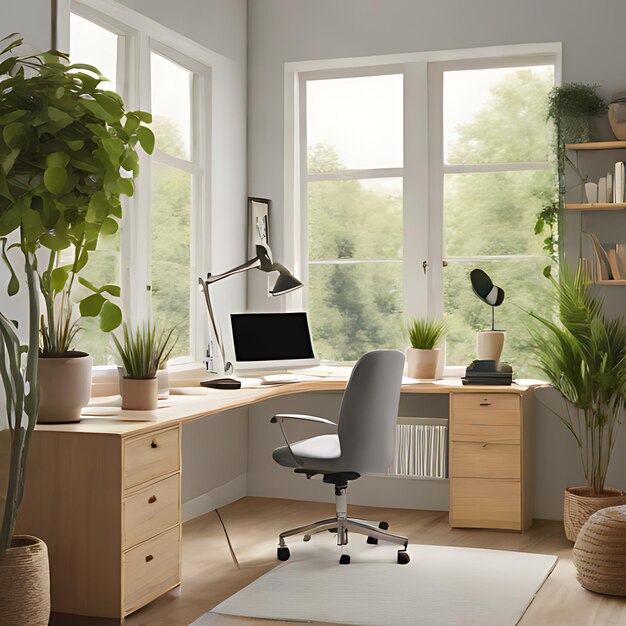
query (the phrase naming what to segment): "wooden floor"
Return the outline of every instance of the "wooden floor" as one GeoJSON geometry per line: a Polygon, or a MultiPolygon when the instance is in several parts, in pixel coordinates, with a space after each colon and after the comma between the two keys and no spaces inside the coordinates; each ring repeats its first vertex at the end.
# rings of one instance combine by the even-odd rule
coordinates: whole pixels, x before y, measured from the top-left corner
{"type": "MultiPolygon", "coordinates": [[[[220,510],[230,535],[241,566],[239,571],[232,561],[217,516],[211,513],[186,523],[183,528],[183,574],[181,587],[131,615],[124,623],[128,626],[187,626],[207,611],[276,565],[275,552],[279,531],[333,515],[333,505],[285,500],[247,497],[220,510]]],[[[561,523],[538,520],[526,534],[490,531],[449,529],[447,513],[398,509],[375,509],[371,507],[350,506],[350,513],[353,517],[388,520],[394,532],[408,535],[411,543],[474,547],[556,554],[559,558],[559,563],[530,606],[519,626],[597,626],[626,625],[626,599],[606,597],[588,592],[577,583],[571,557],[571,544],[565,539],[561,523]]],[[[208,622],[213,626],[293,625],[293,623],[239,618],[214,615],[208,622]]],[[[112,626],[116,621],[72,617],[65,615],[53,615],[52,626],[112,626]]]]}

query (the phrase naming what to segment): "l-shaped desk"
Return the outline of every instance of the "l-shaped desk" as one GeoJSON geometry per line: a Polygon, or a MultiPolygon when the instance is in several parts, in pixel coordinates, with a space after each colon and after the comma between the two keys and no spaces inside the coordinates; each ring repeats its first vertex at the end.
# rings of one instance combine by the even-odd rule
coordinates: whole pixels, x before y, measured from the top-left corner
{"type": "MultiPolygon", "coordinates": [[[[182,424],[287,395],[317,392],[343,392],[346,380],[319,380],[236,390],[203,390],[201,395],[171,395],[159,408],[142,416],[151,421],[123,421],[119,419],[89,417],[76,424],[38,425],[32,439],[27,470],[25,495],[15,532],[37,535],[47,543],[50,558],[52,610],[65,613],[121,619],[180,584],[181,560],[181,519],[182,424]]],[[[402,385],[402,394],[444,394],[449,396],[449,458],[450,524],[455,527],[496,528],[522,532],[532,524],[531,463],[532,386],[462,386],[458,380],[402,385]]]]}

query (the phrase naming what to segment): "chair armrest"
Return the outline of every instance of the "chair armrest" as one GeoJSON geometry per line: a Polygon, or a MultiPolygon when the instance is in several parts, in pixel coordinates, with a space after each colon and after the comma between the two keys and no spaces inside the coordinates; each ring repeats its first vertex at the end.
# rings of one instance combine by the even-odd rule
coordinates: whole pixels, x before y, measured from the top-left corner
{"type": "Polygon", "coordinates": [[[300,421],[306,421],[320,423],[329,425],[337,427],[337,424],[327,419],[315,416],[299,414],[277,414],[270,419],[271,423],[276,423],[280,420],[287,419],[292,419],[300,421]]]}

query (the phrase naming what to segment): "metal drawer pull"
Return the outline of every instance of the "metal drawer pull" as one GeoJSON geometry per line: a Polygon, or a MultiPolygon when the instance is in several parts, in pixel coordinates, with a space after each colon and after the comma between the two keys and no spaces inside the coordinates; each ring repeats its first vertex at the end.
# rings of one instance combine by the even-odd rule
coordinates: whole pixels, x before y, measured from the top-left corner
{"type": "Polygon", "coordinates": [[[153,440],[150,445],[153,449],[158,447],[157,441],[153,440]]]}
{"type": "Polygon", "coordinates": [[[484,442],[486,443],[482,443],[481,446],[482,448],[486,448],[488,445],[488,443],[484,442]]]}
{"type": "Polygon", "coordinates": [[[480,406],[491,406],[491,403],[489,402],[484,402],[480,403],[480,406]]]}
{"type": "Polygon", "coordinates": [[[154,495],[153,495],[148,499],[148,503],[151,504],[157,501],[157,497],[154,495]]]}
{"type": "Polygon", "coordinates": [[[145,557],[145,562],[149,562],[154,559],[153,555],[150,554],[145,557]]]}

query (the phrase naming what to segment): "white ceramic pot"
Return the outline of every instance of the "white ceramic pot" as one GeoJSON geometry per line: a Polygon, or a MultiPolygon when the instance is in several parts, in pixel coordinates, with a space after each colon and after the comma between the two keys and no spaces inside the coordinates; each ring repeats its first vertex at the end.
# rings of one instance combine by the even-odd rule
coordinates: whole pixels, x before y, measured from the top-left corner
{"type": "Polygon", "coordinates": [[[158,408],[158,381],[156,377],[149,379],[144,379],[123,377],[121,383],[122,409],[127,410],[152,410],[158,408]]]}
{"type": "Polygon", "coordinates": [[[437,376],[438,365],[441,353],[441,349],[419,349],[409,348],[407,351],[407,371],[408,377],[419,379],[435,379],[437,376]]]}
{"type": "Polygon", "coordinates": [[[92,373],[92,367],[93,361],[91,356],[82,352],[69,352],[54,356],[40,356],[38,362],[38,378],[40,397],[38,423],[59,423],[78,422],[81,418],[81,409],[88,404],[91,395],[92,373]]]}
{"type": "Polygon", "coordinates": [[[477,333],[477,355],[479,360],[493,360],[499,363],[505,341],[506,331],[482,331],[477,333]]]}
{"type": "Polygon", "coordinates": [[[169,375],[167,369],[161,369],[157,371],[158,391],[158,399],[166,399],[169,395],[169,375]]]}

